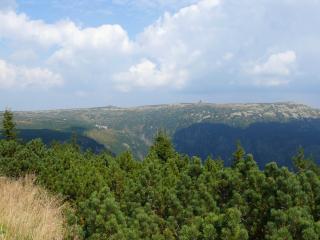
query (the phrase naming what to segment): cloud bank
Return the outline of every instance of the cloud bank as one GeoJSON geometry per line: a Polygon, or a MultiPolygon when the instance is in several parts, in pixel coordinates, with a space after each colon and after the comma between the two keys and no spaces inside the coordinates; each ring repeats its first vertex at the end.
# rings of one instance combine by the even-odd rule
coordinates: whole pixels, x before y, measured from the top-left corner
{"type": "Polygon", "coordinates": [[[266,62],[258,63],[254,64],[248,71],[251,75],[260,77],[260,79],[257,79],[256,83],[260,85],[272,86],[276,86],[284,84],[288,84],[290,81],[290,77],[293,73],[297,57],[295,51],[287,51],[273,54],[268,58],[266,62]]]}
{"type": "Polygon", "coordinates": [[[47,69],[43,68],[29,68],[18,66],[12,65],[1,59],[0,60],[0,89],[17,88],[30,88],[28,87],[35,88],[33,87],[40,88],[49,88],[55,86],[61,86],[63,83],[63,78],[58,74],[54,73],[47,69]]]}
{"type": "MultiPolygon", "coordinates": [[[[145,91],[151,93],[161,89],[180,93],[197,91],[204,92],[216,91],[223,88],[234,89],[241,87],[254,91],[255,87],[264,88],[293,87],[311,79],[313,84],[317,84],[319,71],[315,64],[319,57],[316,53],[320,53],[319,41],[320,34],[313,26],[320,24],[320,17],[316,14],[320,7],[320,1],[307,0],[303,4],[297,0],[288,1],[264,0],[258,3],[250,0],[241,1],[223,0],[187,0],[182,2],[165,0],[145,1],[134,1],[135,3],[149,8],[153,6],[166,6],[170,3],[180,6],[189,5],[174,12],[166,12],[156,21],[148,26],[135,36],[129,36],[128,31],[118,24],[105,24],[94,27],[82,26],[67,18],[50,24],[44,20],[37,20],[16,10],[14,1],[6,0],[0,4],[0,40],[7,49],[5,54],[1,54],[0,67],[0,84],[2,89],[13,89],[18,86],[25,88],[40,86],[49,88],[64,85],[65,93],[82,92],[81,96],[91,96],[86,91],[98,91],[107,93],[145,91]]],[[[133,1],[113,0],[117,4],[134,4],[133,1]]]]}

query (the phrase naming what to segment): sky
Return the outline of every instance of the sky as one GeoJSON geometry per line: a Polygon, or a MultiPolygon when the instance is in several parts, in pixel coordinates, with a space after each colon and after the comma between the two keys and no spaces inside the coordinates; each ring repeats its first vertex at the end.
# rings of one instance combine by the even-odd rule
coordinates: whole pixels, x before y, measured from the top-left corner
{"type": "Polygon", "coordinates": [[[65,108],[94,107],[112,105],[125,107],[130,106],[201,101],[216,103],[277,102],[292,101],[320,108],[320,0],[110,0],[0,0],[0,109],[9,108],[16,110],[35,110],[65,108]]]}

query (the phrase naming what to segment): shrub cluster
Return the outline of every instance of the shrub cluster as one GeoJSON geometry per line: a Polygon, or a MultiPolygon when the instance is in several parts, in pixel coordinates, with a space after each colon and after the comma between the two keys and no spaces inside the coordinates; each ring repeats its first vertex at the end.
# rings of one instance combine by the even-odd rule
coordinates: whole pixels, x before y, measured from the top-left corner
{"type": "Polygon", "coordinates": [[[305,158],[302,151],[295,157],[296,172],[290,171],[284,167],[278,167],[276,163],[268,163],[263,170],[259,169],[252,155],[248,154],[239,146],[233,157],[233,166],[225,167],[222,160],[208,159],[204,161],[196,157],[191,158],[178,154],[174,149],[169,139],[163,134],[159,134],[144,161],[136,161],[128,151],[115,157],[105,153],[95,154],[91,152],[82,152],[72,144],[57,144],[47,147],[39,140],[34,140],[25,144],[12,140],[0,140],[0,170],[3,175],[14,177],[20,177],[30,173],[36,174],[38,183],[51,191],[62,195],[66,201],[70,202],[75,210],[75,214],[69,214],[69,221],[73,227],[85,239],[97,240],[104,239],[143,239],[164,240],[177,239],[181,240],[194,239],[236,240],[257,239],[276,240],[285,239],[318,240],[320,235],[320,185],[319,170],[317,166],[305,158]]]}

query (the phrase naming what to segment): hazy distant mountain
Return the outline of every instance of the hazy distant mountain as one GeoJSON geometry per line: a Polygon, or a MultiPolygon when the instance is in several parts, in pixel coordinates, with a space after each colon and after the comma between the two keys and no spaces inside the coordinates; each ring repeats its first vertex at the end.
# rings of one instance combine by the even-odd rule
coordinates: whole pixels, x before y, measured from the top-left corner
{"type": "MultiPolygon", "coordinates": [[[[221,136],[230,131],[245,131],[246,127],[250,133],[254,135],[251,124],[259,123],[288,123],[292,121],[316,119],[320,119],[320,110],[309,107],[305,105],[292,103],[233,104],[186,103],[182,104],[162,105],[145,106],[129,108],[107,107],[80,109],[57,110],[25,112],[16,112],[15,115],[19,128],[28,129],[48,129],[69,132],[73,130],[102,144],[116,153],[129,149],[137,156],[141,157],[146,153],[154,135],[158,129],[166,129],[170,135],[173,136],[179,150],[182,142],[177,140],[175,133],[199,123],[221,124],[221,136]]],[[[231,138],[226,142],[221,143],[234,147],[234,141],[238,134],[234,134],[235,137],[231,138]]],[[[209,145],[211,141],[215,140],[211,137],[207,137],[208,132],[204,132],[205,139],[201,139],[209,145]]],[[[269,130],[265,131],[267,135],[273,132],[271,124],[269,130]]],[[[200,131],[208,131],[200,128],[197,137],[203,133],[200,131]]],[[[201,152],[201,146],[199,147],[201,155],[206,154],[208,150],[201,152]]],[[[297,142],[299,142],[299,136],[292,136],[297,142]]],[[[212,153],[218,153],[214,149],[212,153]]],[[[281,146],[281,141],[277,143],[281,146]]],[[[182,149],[185,153],[189,152],[182,149]]]]}

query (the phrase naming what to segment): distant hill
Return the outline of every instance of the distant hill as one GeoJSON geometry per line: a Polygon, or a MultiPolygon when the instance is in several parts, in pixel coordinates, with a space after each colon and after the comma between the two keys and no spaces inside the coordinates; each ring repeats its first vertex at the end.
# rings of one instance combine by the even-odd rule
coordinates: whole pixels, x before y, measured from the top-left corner
{"type": "MultiPolygon", "coordinates": [[[[117,154],[126,150],[131,150],[135,156],[141,158],[146,154],[155,133],[160,129],[164,129],[173,137],[177,131],[190,127],[195,124],[202,123],[222,124],[233,128],[228,130],[246,128],[252,124],[259,123],[288,123],[292,121],[311,119],[320,119],[320,110],[309,107],[305,105],[293,103],[270,103],[248,104],[222,104],[200,103],[181,103],[183,104],[160,105],[146,106],[129,108],[107,107],[80,109],[52,110],[48,111],[14,112],[19,128],[24,129],[45,129],[56,130],[64,132],[70,132],[74,129],[79,129],[80,134],[92,139],[110,149],[117,154]]],[[[234,147],[235,142],[228,142],[230,146],[234,147]]]]}

